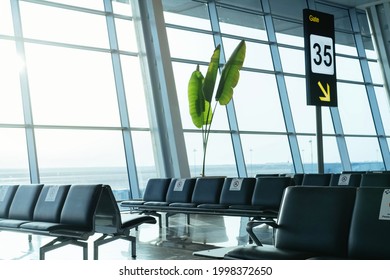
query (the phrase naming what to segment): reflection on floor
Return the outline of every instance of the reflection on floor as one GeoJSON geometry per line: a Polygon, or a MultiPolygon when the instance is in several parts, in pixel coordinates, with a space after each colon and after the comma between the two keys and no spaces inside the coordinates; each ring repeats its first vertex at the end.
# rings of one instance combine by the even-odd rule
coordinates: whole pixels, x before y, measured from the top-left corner
{"type": "MultiPolygon", "coordinates": [[[[158,225],[143,225],[139,227],[138,231],[133,230],[132,235],[137,235],[137,255],[136,260],[185,260],[210,259],[210,256],[199,255],[193,252],[207,252],[214,249],[248,245],[248,236],[245,229],[248,218],[215,216],[205,215],[191,215],[191,221],[190,225],[186,225],[186,216],[181,214],[169,218],[170,223],[169,228],[164,227],[160,229],[158,225]]],[[[5,260],[35,260],[39,259],[39,247],[51,241],[52,238],[33,235],[31,244],[28,242],[28,238],[26,234],[7,232],[0,232],[0,259],[5,260]]],[[[133,259],[131,256],[131,248],[128,242],[122,240],[118,240],[101,246],[99,250],[99,259],[104,260],[122,260],[133,259]]],[[[46,253],[46,260],[82,260],[82,249],[74,246],[66,246],[56,250],[46,253]]],[[[265,244],[272,242],[272,231],[265,227],[258,227],[255,232],[265,244]]],[[[93,258],[92,247],[92,242],[101,235],[96,235],[89,238],[89,259],[93,258]]],[[[225,250],[226,249],[214,250],[218,258],[222,253],[218,251],[225,250]]]]}

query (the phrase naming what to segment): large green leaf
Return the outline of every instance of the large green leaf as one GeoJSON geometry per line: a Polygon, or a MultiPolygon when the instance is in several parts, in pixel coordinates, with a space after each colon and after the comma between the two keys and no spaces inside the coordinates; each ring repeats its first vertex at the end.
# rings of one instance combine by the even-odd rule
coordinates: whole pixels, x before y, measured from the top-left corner
{"type": "Polygon", "coordinates": [[[215,49],[211,58],[207,71],[203,84],[203,91],[204,97],[210,104],[211,102],[213,97],[216,80],[219,68],[220,54],[220,45],[218,45],[215,49]]]}
{"type": "Polygon", "coordinates": [[[189,107],[190,115],[195,126],[199,128],[203,126],[204,122],[205,100],[203,94],[202,87],[204,78],[202,74],[199,70],[199,64],[196,69],[192,74],[189,81],[188,88],[188,95],[189,107]]]}
{"type": "Polygon", "coordinates": [[[233,89],[237,84],[239,80],[239,72],[243,65],[246,53],[246,45],[243,39],[236,48],[225,65],[222,71],[221,78],[217,90],[215,98],[221,105],[227,105],[230,101],[233,95],[233,89]]]}
{"type": "Polygon", "coordinates": [[[211,124],[212,120],[213,113],[212,111],[211,104],[209,102],[205,100],[205,104],[204,102],[205,108],[203,118],[203,125],[207,125],[211,124]]]}

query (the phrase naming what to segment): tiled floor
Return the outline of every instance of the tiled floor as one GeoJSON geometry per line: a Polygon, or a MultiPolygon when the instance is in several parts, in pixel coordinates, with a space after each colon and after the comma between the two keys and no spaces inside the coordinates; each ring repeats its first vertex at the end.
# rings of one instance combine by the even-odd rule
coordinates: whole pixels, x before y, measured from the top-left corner
{"type": "MultiPolygon", "coordinates": [[[[190,225],[186,225],[186,220],[184,215],[177,215],[170,218],[170,223],[169,228],[164,227],[160,229],[158,225],[142,225],[137,231],[133,230],[132,235],[137,235],[137,255],[136,260],[176,260],[210,259],[210,256],[200,256],[193,252],[206,252],[211,254],[211,257],[217,257],[223,255],[223,251],[227,248],[248,244],[248,236],[245,230],[247,218],[198,215],[191,215],[191,221],[190,225]],[[224,248],[217,250],[213,249],[224,248]]],[[[39,259],[39,247],[51,241],[52,238],[33,235],[31,244],[28,241],[28,237],[26,234],[6,232],[0,232],[0,259],[5,260],[35,260],[39,259]]],[[[99,248],[99,259],[104,260],[122,260],[133,259],[131,256],[131,247],[129,243],[123,240],[116,240],[116,241],[103,245],[99,248]]],[[[46,253],[46,260],[82,260],[82,249],[75,246],[66,246],[46,253]]],[[[272,236],[269,229],[265,228],[260,228],[256,231],[265,243],[271,242],[272,236]]],[[[96,235],[89,238],[89,259],[93,259],[92,242],[101,235],[96,235]]]]}

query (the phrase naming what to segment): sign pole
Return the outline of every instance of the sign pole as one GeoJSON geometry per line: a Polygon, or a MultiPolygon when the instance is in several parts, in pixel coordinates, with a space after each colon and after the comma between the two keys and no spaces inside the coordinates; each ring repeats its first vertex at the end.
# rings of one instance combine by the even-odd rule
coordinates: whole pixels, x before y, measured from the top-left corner
{"type": "Polygon", "coordinates": [[[323,141],[322,122],[322,113],[321,106],[316,106],[316,131],[317,149],[318,169],[318,173],[323,175],[324,171],[324,160],[323,145],[323,141]]]}

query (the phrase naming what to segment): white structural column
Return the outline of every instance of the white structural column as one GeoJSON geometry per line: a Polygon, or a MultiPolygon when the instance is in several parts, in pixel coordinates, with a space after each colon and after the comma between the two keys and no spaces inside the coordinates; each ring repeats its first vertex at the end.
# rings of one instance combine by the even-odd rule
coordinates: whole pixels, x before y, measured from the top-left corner
{"type": "Polygon", "coordinates": [[[146,93],[151,117],[151,129],[157,157],[157,162],[164,176],[171,177],[189,177],[190,173],[181,119],[172,66],[161,1],[157,0],[139,0],[133,2],[136,10],[139,12],[139,17],[137,16],[136,20],[140,20],[145,44],[145,53],[141,53],[141,59],[147,60],[147,66],[150,78],[150,91],[146,93]]]}
{"type": "Polygon", "coordinates": [[[375,41],[376,48],[378,52],[383,72],[384,73],[385,85],[389,93],[390,83],[390,28],[389,30],[390,23],[390,19],[388,15],[390,14],[390,2],[386,2],[379,4],[374,4],[366,8],[373,35],[373,38],[375,41]]]}

